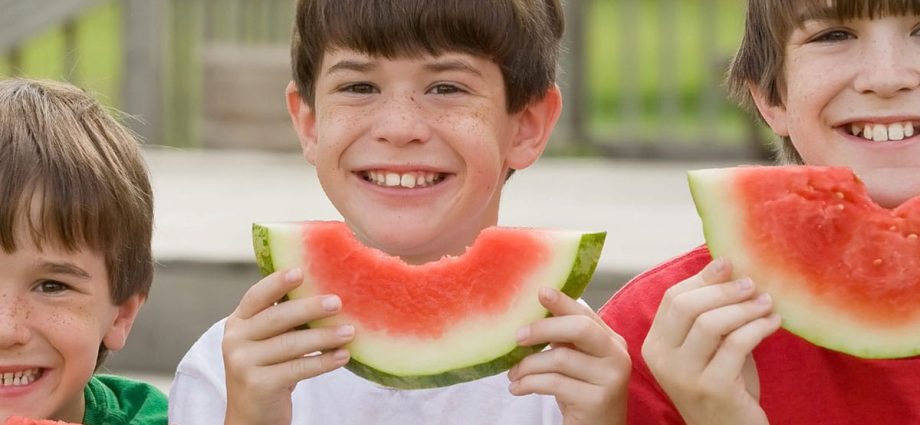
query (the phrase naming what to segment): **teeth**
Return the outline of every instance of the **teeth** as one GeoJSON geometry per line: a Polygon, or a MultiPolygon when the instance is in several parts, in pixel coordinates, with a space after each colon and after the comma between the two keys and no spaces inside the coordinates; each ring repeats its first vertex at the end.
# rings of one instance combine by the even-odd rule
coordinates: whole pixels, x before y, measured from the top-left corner
{"type": "Polygon", "coordinates": [[[862,137],[863,139],[877,142],[898,141],[912,137],[915,133],[915,128],[913,122],[901,122],[887,125],[881,124],[857,124],[855,123],[850,125],[850,132],[853,136],[862,137]]]}
{"type": "Polygon", "coordinates": [[[18,386],[27,385],[35,381],[40,374],[41,373],[39,369],[31,369],[24,371],[12,372],[0,374],[0,385],[5,386],[18,386]]]}
{"type": "Polygon", "coordinates": [[[366,180],[381,186],[411,188],[428,186],[443,180],[443,175],[431,172],[421,172],[423,171],[402,173],[379,171],[367,171],[364,175],[366,180]]]}

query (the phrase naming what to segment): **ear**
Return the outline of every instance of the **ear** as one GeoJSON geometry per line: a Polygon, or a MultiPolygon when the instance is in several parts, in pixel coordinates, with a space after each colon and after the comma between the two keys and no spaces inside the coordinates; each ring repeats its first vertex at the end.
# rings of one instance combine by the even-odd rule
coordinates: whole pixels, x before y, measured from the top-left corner
{"type": "Polygon", "coordinates": [[[311,164],[315,165],[316,135],[316,115],[313,109],[304,103],[295,83],[292,80],[287,86],[285,91],[287,107],[294,128],[297,134],[305,159],[311,164]]]}
{"type": "Polygon", "coordinates": [[[521,112],[517,113],[518,121],[518,128],[513,138],[509,153],[506,158],[507,164],[511,169],[522,169],[527,167],[537,160],[543,152],[548,142],[550,134],[558,121],[561,112],[562,102],[561,94],[558,86],[554,84],[544,95],[543,97],[528,104],[521,112]]]}
{"type": "Polygon", "coordinates": [[[766,93],[755,84],[748,82],[748,87],[755,104],[760,114],[771,128],[775,134],[784,137],[789,137],[787,122],[787,112],[784,105],[772,105],[766,93]]]}
{"type": "Polygon", "coordinates": [[[134,322],[141,307],[147,298],[143,295],[139,294],[135,294],[130,297],[123,303],[117,307],[117,313],[112,324],[103,337],[103,343],[106,348],[111,351],[117,351],[123,348],[134,322]]]}

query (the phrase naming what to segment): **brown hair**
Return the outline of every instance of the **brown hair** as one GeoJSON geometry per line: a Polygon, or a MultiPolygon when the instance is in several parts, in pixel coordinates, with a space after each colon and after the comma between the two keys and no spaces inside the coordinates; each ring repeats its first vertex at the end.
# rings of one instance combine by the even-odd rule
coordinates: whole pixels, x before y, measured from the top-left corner
{"type": "MultiPolygon", "coordinates": [[[[855,19],[913,14],[920,15],[920,1],[914,0],[749,0],[743,39],[728,72],[727,83],[732,96],[743,106],[757,115],[749,89],[749,84],[758,87],[765,95],[772,106],[782,105],[784,85],[783,77],[785,47],[791,32],[804,23],[804,16],[820,17],[843,22],[855,19]]],[[[803,163],[801,158],[788,137],[779,137],[774,146],[778,161],[785,163],[803,163]]]]}
{"type": "MultiPolygon", "coordinates": [[[[50,243],[69,251],[87,248],[102,253],[108,273],[111,301],[118,306],[135,294],[147,295],[153,276],[153,262],[151,252],[152,218],[152,192],[147,173],[136,139],[85,92],[64,83],[15,79],[0,82],[0,247],[7,253],[18,249],[14,231],[22,225],[38,248],[50,243]]],[[[105,347],[101,347],[99,364],[105,354],[105,347]]]]}
{"type": "Polygon", "coordinates": [[[560,43],[564,28],[563,10],[558,0],[298,0],[292,43],[292,67],[294,79],[301,96],[309,105],[313,106],[316,75],[324,54],[328,49],[345,48],[388,58],[415,57],[425,54],[435,55],[449,51],[463,52],[491,59],[501,67],[507,94],[507,110],[515,113],[534,100],[541,98],[554,83],[560,43]]]}

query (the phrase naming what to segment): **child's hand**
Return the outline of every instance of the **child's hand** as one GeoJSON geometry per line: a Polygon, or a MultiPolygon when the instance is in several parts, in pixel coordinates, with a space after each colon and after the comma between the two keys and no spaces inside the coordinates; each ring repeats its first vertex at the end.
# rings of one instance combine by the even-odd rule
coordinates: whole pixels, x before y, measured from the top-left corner
{"type": "Polygon", "coordinates": [[[563,414],[565,425],[596,425],[625,423],[626,389],[631,366],[624,339],[611,330],[590,308],[553,289],[543,287],[540,292],[540,301],[554,315],[522,328],[518,334],[518,343],[523,346],[550,343],[552,348],[527,357],[509,371],[508,376],[511,381],[510,392],[515,395],[536,394],[554,395],[563,414]]]}
{"type": "Polygon", "coordinates": [[[642,355],[650,370],[688,424],[767,424],[767,419],[759,404],[759,381],[751,352],[762,340],[777,330],[780,324],[778,315],[772,313],[773,306],[768,294],[757,295],[750,279],[731,281],[731,264],[726,258],[714,261],[698,274],[669,289],[664,297],[642,348],[642,355]]]}
{"type": "Polygon", "coordinates": [[[251,287],[243,297],[238,307],[226,321],[223,346],[227,391],[227,406],[225,424],[289,424],[291,420],[291,394],[297,382],[328,372],[346,364],[349,357],[348,351],[339,347],[353,339],[353,327],[346,325],[337,328],[293,329],[302,324],[336,314],[341,309],[341,301],[334,295],[317,296],[276,303],[283,296],[302,282],[302,273],[298,268],[271,274],[251,287]]]}

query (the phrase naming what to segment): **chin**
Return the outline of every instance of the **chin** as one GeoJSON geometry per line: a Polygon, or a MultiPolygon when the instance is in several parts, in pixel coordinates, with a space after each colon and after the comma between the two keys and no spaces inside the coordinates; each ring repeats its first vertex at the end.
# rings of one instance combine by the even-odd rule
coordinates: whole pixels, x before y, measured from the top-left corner
{"type": "Polygon", "coordinates": [[[920,170],[910,170],[913,172],[905,172],[903,169],[897,172],[888,170],[880,170],[872,172],[860,177],[867,185],[871,198],[879,205],[886,208],[893,209],[915,197],[920,196],[920,170]]]}

